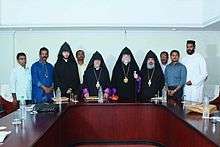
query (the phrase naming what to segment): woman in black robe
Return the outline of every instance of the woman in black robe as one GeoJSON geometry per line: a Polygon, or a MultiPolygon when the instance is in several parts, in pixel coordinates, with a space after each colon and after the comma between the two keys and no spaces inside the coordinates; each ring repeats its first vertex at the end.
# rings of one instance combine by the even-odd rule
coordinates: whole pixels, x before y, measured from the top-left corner
{"type": "Polygon", "coordinates": [[[109,88],[110,82],[109,73],[104,61],[100,53],[96,51],[93,55],[89,62],[86,69],[84,73],[83,80],[83,97],[96,96],[98,96],[98,91],[100,87],[102,88],[104,95],[104,96],[106,99],[109,95],[109,88]]]}
{"type": "Polygon", "coordinates": [[[148,102],[152,98],[159,94],[161,97],[162,90],[164,86],[165,82],[164,75],[157,57],[155,53],[151,51],[149,51],[146,55],[141,68],[140,74],[141,80],[140,95],[138,100],[140,101],[138,102],[148,102]]]}
{"type": "Polygon", "coordinates": [[[111,81],[111,85],[113,89],[115,88],[117,96],[119,97],[118,102],[135,102],[137,97],[137,91],[136,82],[138,78],[139,68],[137,64],[131,51],[126,46],[121,52],[117,61],[113,69],[112,77],[111,81]]]}
{"type": "Polygon", "coordinates": [[[78,95],[79,93],[79,88],[80,82],[79,77],[77,64],[74,57],[71,49],[68,43],[66,41],[61,47],[59,52],[57,61],[55,64],[55,81],[54,85],[56,90],[59,87],[61,91],[61,96],[64,97],[68,97],[71,95],[67,92],[71,90],[74,95],[78,95]]]}

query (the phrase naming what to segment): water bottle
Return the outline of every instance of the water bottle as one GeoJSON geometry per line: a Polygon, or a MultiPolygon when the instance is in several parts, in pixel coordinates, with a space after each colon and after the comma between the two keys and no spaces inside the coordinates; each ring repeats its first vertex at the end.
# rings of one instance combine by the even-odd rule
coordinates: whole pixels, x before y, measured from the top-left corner
{"type": "Polygon", "coordinates": [[[98,101],[99,103],[103,103],[103,94],[102,87],[100,85],[98,92],[98,101]]]}
{"type": "Polygon", "coordinates": [[[163,102],[167,102],[167,93],[165,85],[162,90],[162,94],[163,102]]]}
{"type": "Polygon", "coordinates": [[[61,91],[59,87],[57,87],[56,94],[56,99],[60,100],[58,101],[59,111],[60,113],[62,110],[62,106],[61,95],[61,91]]]}
{"type": "Polygon", "coordinates": [[[209,97],[205,96],[207,97],[204,97],[203,102],[203,116],[201,117],[205,118],[209,118],[209,97]]]}
{"type": "Polygon", "coordinates": [[[21,96],[20,103],[19,104],[21,116],[21,120],[22,120],[26,119],[26,115],[25,102],[24,96],[21,96]]]}
{"type": "Polygon", "coordinates": [[[58,87],[56,91],[56,98],[61,98],[61,91],[59,87],[58,87]]]}

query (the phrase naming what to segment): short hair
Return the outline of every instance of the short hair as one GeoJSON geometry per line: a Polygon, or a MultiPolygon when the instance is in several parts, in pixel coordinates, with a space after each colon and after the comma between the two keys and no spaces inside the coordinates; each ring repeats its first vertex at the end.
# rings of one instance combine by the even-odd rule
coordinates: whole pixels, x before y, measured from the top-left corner
{"type": "Polygon", "coordinates": [[[82,52],[85,56],[85,52],[83,50],[79,50],[77,51],[76,52],[76,56],[80,53],[78,52],[82,52]]]}
{"type": "Polygon", "coordinates": [[[194,40],[187,40],[187,44],[193,44],[194,48],[195,46],[196,45],[194,40]]]}
{"type": "Polygon", "coordinates": [[[16,57],[18,61],[19,57],[24,56],[26,57],[26,54],[22,52],[18,53],[16,57]]]}
{"type": "Polygon", "coordinates": [[[173,53],[177,53],[178,55],[179,56],[180,56],[180,52],[177,50],[172,50],[170,53],[170,57],[173,53]]]}
{"type": "Polygon", "coordinates": [[[41,52],[44,51],[46,51],[49,55],[49,51],[46,47],[42,47],[39,52],[39,55],[41,55],[41,52]]]}
{"type": "Polygon", "coordinates": [[[163,50],[160,54],[161,57],[163,53],[164,54],[168,57],[169,56],[168,52],[164,51],[163,50]]]}

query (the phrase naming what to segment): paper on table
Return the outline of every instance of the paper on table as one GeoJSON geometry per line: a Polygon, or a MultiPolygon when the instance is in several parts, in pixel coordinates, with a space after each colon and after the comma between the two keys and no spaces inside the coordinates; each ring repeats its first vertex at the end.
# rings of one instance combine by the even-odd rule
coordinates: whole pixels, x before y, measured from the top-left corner
{"type": "Polygon", "coordinates": [[[212,116],[214,117],[210,117],[210,119],[213,119],[219,122],[220,122],[220,117],[218,116],[212,116]]]}
{"type": "Polygon", "coordinates": [[[8,127],[5,126],[0,126],[0,131],[4,130],[8,127]]]}
{"type": "Polygon", "coordinates": [[[0,143],[4,143],[3,142],[7,135],[8,135],[12,132],[10,131],[0,131],[0,143]]]}
{"type": "Polygon", "coordinates": [[[26,111],[29,111],[27,112],[32,111],[33,111],[33,109],[35,105],[36,104],[31,104],[33,105],[26,106],[26,111]]]}

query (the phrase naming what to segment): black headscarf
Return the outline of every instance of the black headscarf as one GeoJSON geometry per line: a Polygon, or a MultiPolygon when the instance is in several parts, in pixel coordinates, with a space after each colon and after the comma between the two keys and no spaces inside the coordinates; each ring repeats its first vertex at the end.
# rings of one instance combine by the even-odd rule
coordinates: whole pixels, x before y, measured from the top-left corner
{"type": "Polygon", "coordinates": [[[165,81],[164,79],[164,75],[158,59],[156,55],[153,51],[150,50],[146,55],[144,61],[143,61],[140,73],[141,79],[141,85],[139,99],[140,102],[146,102],[146,100],[150,101],[150,98],[155,97],[155,94],[158,94],[158,90],[161,97],[161,95],[162,89],[164,85],[165,81]],[[149,58],[153,58],[155,62],[155,66],[154,69],[148,69],[147,66],[147,62],[149,58]],[[148,74],[152,74],[153,73],[154,71],[154,73],[151,80],[152,83],[150,87],[148,84],[148,74]]]}
{"type": "Polygon", "coordinates": [[[103,90],[106,90],[104,89],[109,88],[110,82],[109,73],[104,61],[101,54],[97,51],[96,51],[91,58],[84,73],[83,80],[83,88],[85,88],[89,91],[89,95],[92,96],[97,96],[98,94],[98,90],[96,86],[97,80],[94,74],[94,71],[98,76],[100,73],[99,82],[103,90]],[[99,70],[95,70],[94,67],[94,60],[98,60],[97,59],[101,61],[100,68],[99,70]]]}
{"type": "Polygon", "coordinates": [[[112,88],[115,88],[119,97],[118,101],[121,102],[132,102],[136,101],[137,93],[136,81],[133,76],[134,71],[136,71],[138,75],[139,71],[139,68],[131,51],[129,48],[125,47],[121,52],[119,56],[113,69],[111,84],[112,88]],[[122,57],[125,53],[126,54],[130,55],[131,59],[131,60],[127,66],[125,67],[123,63],[122,62],[122,57]],[[123,68],[128,70],[129,68],[128,79],[128,83],[124,83],[123,80],[125,77],[123,72],[123,68]]]}
{"type": "Polygon", "coordinates": [[[156,55],[153,51],[150,50],[146,55],[141,67],[141,72],[142,72],[147,69],[147,62],[149,58],[153,58],[155,62],[155,70],[159,72],[162,72],[162,68],[161,67],[158,59],[156,55]]]}
{"type": "Polygon", "coordinates": [[[70,61],[75,63],[76,65],[76,60],[75,59],[72,51],[70,45],[66,42],[64,42],[59,51],[58,56],[57,62],[59,62],[63,60],[63,55],[61,54],[65,51],[66,51],[70,53],[68,60],[70,60],[70,61]]]}
{"type": "Polygon", "coordinates": [[[101,54],[97,51],[92,55],[92,56],[88,64],[86,69],[93,68],[94,68],[94,60],[100,60],[101,62],[100,66],[103,70],[104,68],[107,69],[107,68],[105,64],[104,59],[103,59],[101,54]]]}
{"type": "Polygon", "coordinates": [[[126,54],[130,55],[131,59],[130,64],[132,65],[130,66],[138,67],[138,65],[131,51],[128,47],[125,47],[121,52],[118,58],[114,67],[115,68],[117,66],[121,66],[122,62],[122,57],[125,53],[126,54]]]}
{"type": "Polygon", "coordinates": [[[79,87],[80,83],[78,69],[77,64],[74,57],[71,49],[69,44],[66,41],[61,47],[59,52],[57,62],[55,63],[54,72],[55,72],[54,77],[54,82],[55,90],[58,86],[59,87],[61,91],[61,95],[67,97],[70,95],[66,93],[69,88],[73,89],[73,93],[78,95],[79,93],[79,87]],[[67,61],[68,62],[64,61],[62,53],[64,53],[62,52],[66,51],[70,53],[69,57],[67,61]]]}

